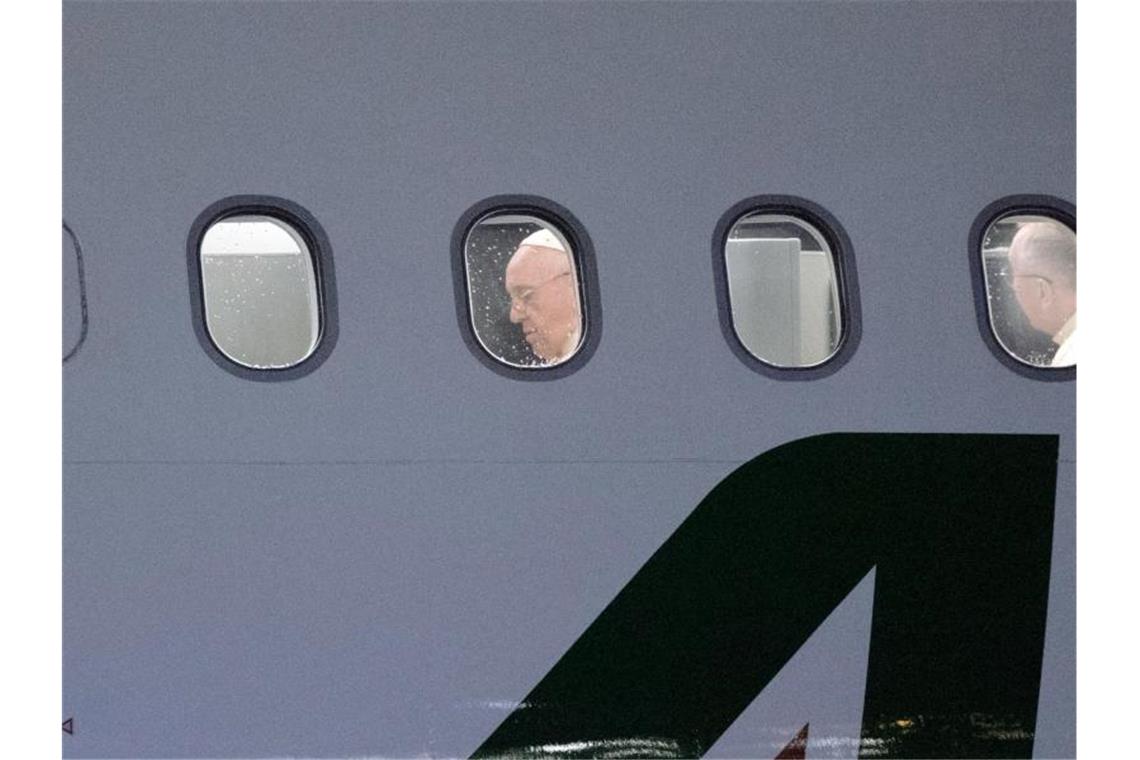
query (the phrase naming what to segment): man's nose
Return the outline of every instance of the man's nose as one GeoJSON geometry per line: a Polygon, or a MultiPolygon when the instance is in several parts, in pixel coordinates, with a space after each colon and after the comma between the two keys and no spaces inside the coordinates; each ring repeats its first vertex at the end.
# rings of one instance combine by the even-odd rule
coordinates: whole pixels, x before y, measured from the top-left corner
{"type": "Polygon", "coordinates": [[[523,309],[518,305],[516,301],[512,299],[509,311],[509,318],[512,323],[517,324],[521,323],[523,319],[523,309]]]}

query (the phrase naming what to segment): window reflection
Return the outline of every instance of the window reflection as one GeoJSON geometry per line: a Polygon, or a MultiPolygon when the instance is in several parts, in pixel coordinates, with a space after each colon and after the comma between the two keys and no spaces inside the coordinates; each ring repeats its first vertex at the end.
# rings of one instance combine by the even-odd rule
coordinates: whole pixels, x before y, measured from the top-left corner
{"type": "Polygon", "coordinates": [[[533,368],[556,366],[569,360],[581,348],[584,329],[577,262],[567,237],[554,225],[530,214],[492,214],[478,221],[469,232],[464,245],[468,296],[473,329],[481,346],[498,360],[511,366],[533,368]]]}
{"type": "Polygon", "coordinates": [[[212,341],[228,358],[247,367],[258,369],[279,369],[294,366],[312,354],[320,339],[320,313],[313,260],[309,247],[299,232],[282,220],[263,215],[240,215],[222,219],[211,226],[204,235],[200,248],[201,272],[206,324],[212,341]]]}
{"type": "Polygon", "coordinates": [[[1068,367],[1076,365],[1076,236],[1074,231],[1060,221],[1041,215],[1018,214],[1005,216],[992,223],[983,237],[982,254],[991,327],[1000,345],[1015,358],[1027,364],[1045,367],[1068,367]]]}
{"type": "Polygon", "coordinates": [[[837,271],[833,253],[825,237],[814,226],[799,218],[785,214],[755,213],[742,218],[730,229],[724,251],[730,309],[733,327],[743,346],[755,357],[777,367],[811,367],[821,364],[836,353],[842,334],[842,318],[837,271]]]}

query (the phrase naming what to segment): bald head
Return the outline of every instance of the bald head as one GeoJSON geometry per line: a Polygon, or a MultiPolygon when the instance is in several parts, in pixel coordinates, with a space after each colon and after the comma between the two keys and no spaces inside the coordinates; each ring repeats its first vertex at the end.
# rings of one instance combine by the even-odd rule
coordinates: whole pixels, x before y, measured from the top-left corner
{"type": "Polygon", "coordinates": [[[1076,312],[1076,234],[1060,222],[1042,221],[1022,224],[1014,237],[1008,252],[1013,288],[1019,305],[1034,328],[1055,336],[1076,312]]]}
{"type": "Polygon", "coordinates": [[[1076,235],[1068,228],[1059,222],[1041,221],[1021,225],[1014,237],[1009,250],[1010,264],[1025,274],[1032,274],[1046,278],[1071,290],[1076,289],[1076,235]]]}

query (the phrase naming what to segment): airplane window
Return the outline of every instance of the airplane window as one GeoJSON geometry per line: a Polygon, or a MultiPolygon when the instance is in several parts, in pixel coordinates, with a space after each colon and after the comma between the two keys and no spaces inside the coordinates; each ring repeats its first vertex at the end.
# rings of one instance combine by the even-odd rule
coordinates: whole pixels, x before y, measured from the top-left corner
{"type": "Polygon", "coordinates": [[[67,361],[75,355],[85,337],[87,328],[86,300],[83,278],[83,264],[78,243],[68,226],[64,224],[62,230],[63,259],[62,264],[63,286],[62,300],[63,352],[63,362],[67,361]]]}
{"type": "Polygon", "coordinates": [[[511,367],[535,369],[560,365],[572,358],[582,348],[585,329],[577,256],[566,234],[556,224],[527,213],[493,213],[476,222],[466,235],[463,248],[467,294],[473,331],[481,347],[499,361],[511,367]]]}
{"type": "Polygon", "coordinates": [[[226,357],[243,366],[255,369],[282,369],[297,365],[314,352],[321,337],[320,309],[313,255],[307,242],[297,229],[279,218],[261,214],[246,214],[225,217],[213,223],[202,237],[199,249],[201,280],[205,320],[210,339],[226,357]]]}
{"type": "Polygon", "coordinates": [[[778,368],[805,368],[822,364],[838,351],[843,329],[843,316],[835,258],[827,239],[815,226],[794,216],[780,213],[753,213],[740,218],[729,230],[724,251],[729,307],[733,329],[744,348],[757,359],[778,368]]]}
{"type": "Polygon", "coordinates": [[[1076,326],[1076,232],[1065,224],[1049,216],[1013,213],[997,219],[989,225],[982,238],[981,252],[990,325],[995,337],[1004,350],[1020,362],[1033,366],[1059,368],[1076,366],[1075,332],[1076,326]]]}

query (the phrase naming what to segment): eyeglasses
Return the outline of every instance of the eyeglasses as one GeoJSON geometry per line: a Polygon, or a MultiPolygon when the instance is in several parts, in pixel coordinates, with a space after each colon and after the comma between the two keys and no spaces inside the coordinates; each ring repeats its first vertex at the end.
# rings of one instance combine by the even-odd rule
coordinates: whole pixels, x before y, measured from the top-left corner
{"type": "Polygon", "coordinates": [[[1054,281],[1047,277],[1041,275],[1024,273],[1022,274],[1014,274],[1010,273],[1005,276],[1011,289],[1015,291],[1019,291],[1018,280],[1022,280],[1029,279],[1039,281],[1047,284],[1052,287],[1054,281]]]}
{"type": "Polygon", "coordinates": [[[547,285],[564,276],[568,276],[572,273],[565,271],[540,283],[537,285],[523,290],[517,294],[510,297],[511,304],[511,308],[525,312],[529,306],[536,292],[547,285]]]}

